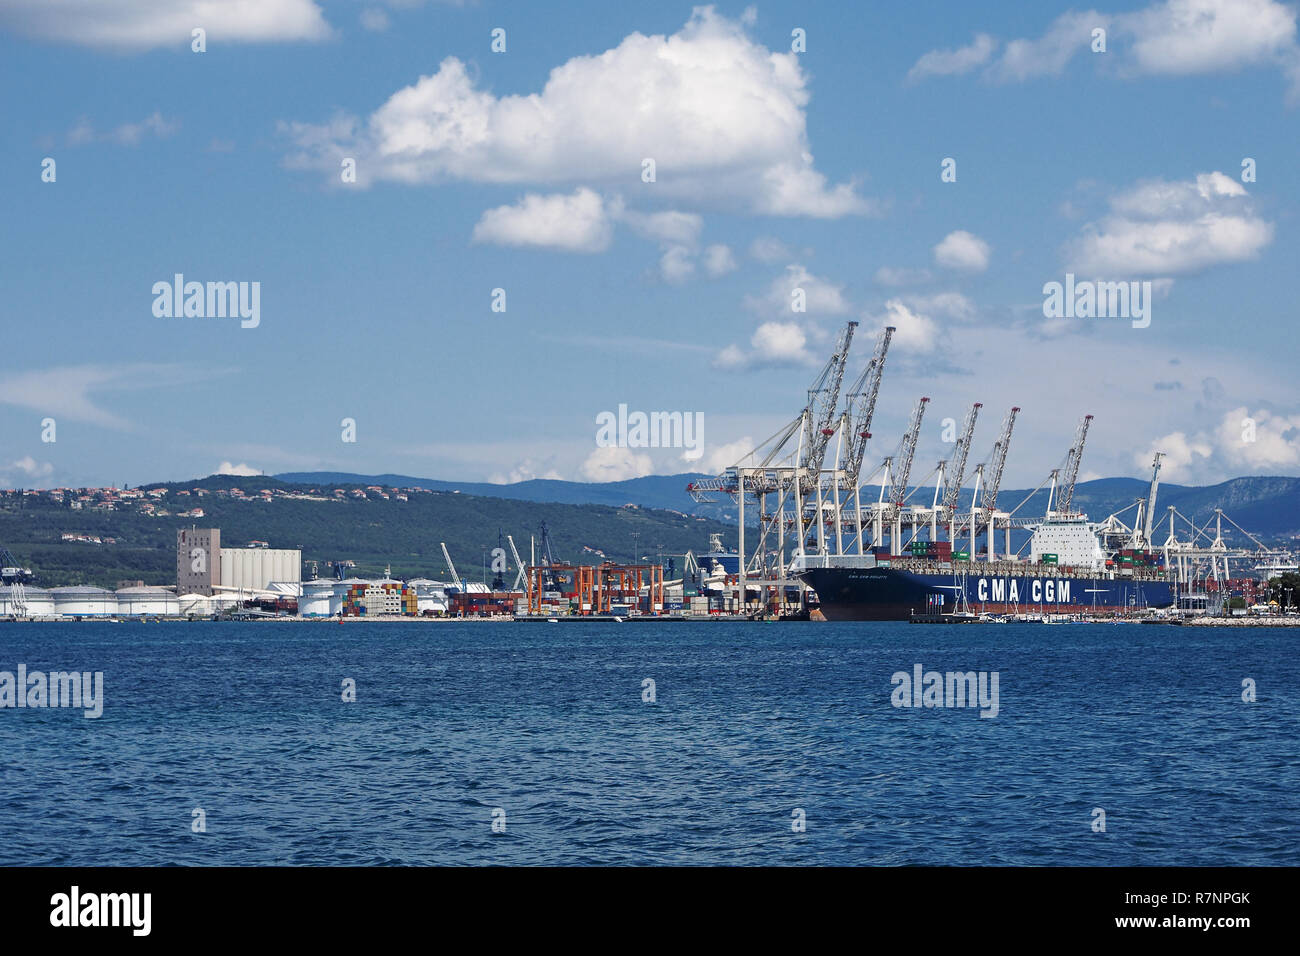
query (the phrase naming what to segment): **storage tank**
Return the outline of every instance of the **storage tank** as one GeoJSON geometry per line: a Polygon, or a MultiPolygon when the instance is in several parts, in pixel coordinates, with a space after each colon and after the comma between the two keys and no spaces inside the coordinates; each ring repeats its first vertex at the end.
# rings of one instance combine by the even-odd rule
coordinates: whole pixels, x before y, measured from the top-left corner
{"type": "Polygon", "coordinates": [[[123,616],[140,617],[174,617],[180,614],[180,605],[177,595],[162,587],[143,586],[122,588],[116,591],[118,613],[123,616]]]}
{"type": "Polygon", "coordinates": [[[93,586],[72,586],[51,589],[56,614],[65,617],[104,617],[113,616],[118,613],[117,598],[113,592],[93,586]]]}
{"type": "Polygon", "coordinates": [[[299,601],[299,615],[305,617],[330,617],[333,613],[334,582],[317,580],[302,583],[299,601]]]}
{"type": "Polygon", "coordinates": [[[179,615],[205,617],[213,614],[214,604],[210,597],[199,594],[186,594],[178,596],[179,615]]]}
{"type": "Polygon", "coordinates": [[[15,588],[11,586],[0,586],[0,617],[9,616],[15,617],[22,616],[34,618],[55,616],[56,611],[51,593],[43,589],[27,586],[23,586],[23,610],[21,614],[15,596],[15,588]]]}
{"type": "Polygon", "coordinates": [[[442,582],[429,579],[414,579],[408,582],[408,586],[414,588],[417,596],[417,609],[419,614],[432,613],[446,613],[449,606],[446,590],[446,585],[442,582]]]}

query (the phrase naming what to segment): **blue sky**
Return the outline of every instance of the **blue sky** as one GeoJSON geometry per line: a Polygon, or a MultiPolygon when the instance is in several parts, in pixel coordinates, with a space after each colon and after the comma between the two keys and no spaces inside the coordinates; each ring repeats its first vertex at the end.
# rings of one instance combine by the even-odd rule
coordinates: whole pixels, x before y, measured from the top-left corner
{"type": "Polygon", "coordinates": [[[340,470],[496,481],[541,476],[596,480],[724,467],[791,418],[844,321],[861,322],[848,375],[856,376],[881,325],[897,325],[867,458],[889,455],[918,396],[932,397],[913,476],[952,453],[941,426],[983,401],[971,463],[986,457],[1007,406],[1022,407],[1004,485],[1033,485],[1063,457],[1080,414],[1095,414],[1083,475],[1145,475],[1152,450],[1166,452],[1166,479],[1199,484],[1242,474],[1300,474],[1295,348],[1300,62],[1295,9],[1271,0],[1172,0],[1081,9],[1044,3],[911,3],[859,12],[839,3],[675,5],[271,1],[248,7],[191,0],[8,0],[0,5],[0,87],[4,101],[0,252],[0,486],[96,485],[182,479],[226,470],[340,470]],[[703,459],[686,462],[680,450],[597,448],[595,417],[618,407],[704,413],[703,459]],[[1043,286],[1066,276],[1153,283],[1151,321],[1045,318],[1043,286]],[[181,272],[187,280],[260,282],[261,322],[154,316],[152,286],[181,272]],[[356,159],[357,183],[341,182],[341,158],[356,159]],[[206,29],[206,52],[191,51],[192,27],[206,29]],[[807,312],[790,310],[793,288],[806,291],[807,312]],[[656,158],[656,181],[642,182],[643,157],[656,158]],[[939,177],[945,157],[956,159],[956,182],[939,177]],[[342,441],[342,419],[356,420],[356,442],[342,441]],[[491,51],[493,29],[505,29],[506,52],[491,51]],[[1092,51],[1094,28],[1106,30],[1106,52],[1092,51]],[[490,309],[495,288],[506,289],[506,311],[490,309]],[[55,182],[41,181],[44,158],[56,161],[55,182]],[[1254,159],[1255,181],[1242,182],[1242,159],[1254,159]],[[44,419],[56,421],[55,442],[42,441],[44,419]]]}

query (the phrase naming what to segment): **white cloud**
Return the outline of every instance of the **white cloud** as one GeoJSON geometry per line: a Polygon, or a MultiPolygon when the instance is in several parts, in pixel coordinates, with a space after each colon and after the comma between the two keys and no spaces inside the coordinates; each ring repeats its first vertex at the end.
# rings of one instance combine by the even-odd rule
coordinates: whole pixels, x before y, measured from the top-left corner
{"type": "Polygon", "coordinates": [[[924,295],[908,295],[903,297],[903,301],[910,307],[927,314],[936,315],[959,321],[970,321],[976,317],[976,309],[974,303],[961,293],[951,291],[924,295]]]}
{"type": "Polygon", "coordinates": [[[477,242],[489,242],[505,245],[543,247],[572,252],[595,253],[609,248],[613,230],[605,202],[599,195],[589,189],[581,188],[569,195],[558,194],[548,195],[528,194],[518,203],[485,211],[474,228],[473,239],[477,242]]]}
{"type": "Polygon", "coordinates": [[[715,244],[707,247],[704,251],[703,258],[705,270],[711,277],[718,277],[735,270],[737,265],[734,255],[730,247],[724,244],[715,244]]]}
{"type": "Polygon", "coordinates": [[[161,139],[170,137],[181,127],[179,122],[166,120],[160,112],[156,111],[139,122],[122,124],[109,131],[101,133],[96,131],[88,119],[83,117],[67,132],[66,141],[70,146],[79,146],[99,142],[105,142],[126,146],[137,146],[147,135],[161,139]]]}
{"type": "Polygon", "coordinates": [[[377,32],[386,31],[391,24],[388,15],[384,10],[377,8],[366,8],[361,12],[359,19],[361,26],[368,31],[377,32]]]}
{"type": "Polygon", "coordinates": [[[990,248],[987,242],[966,231],[958,230],[947,235],[933,250],[935,259],[938,264],[950,268],[974,272],[984,271],[988,267],[990,256],[990,248]]]}
{"type": "Polygon", "coordinates": [[[648,214],[626,209],[619,217],[624,222],[628,224],[632,230],[642,237],[662,242],[693,246],[697,241],[703,227],[703,218],[698,214],[672,210],[648,214]]]}
{"type": "Polygon", "coordinates": [[[38,462],[32,456],[28,455],[0,468],[0,472],[7,473],[20,473],[30,480],[39,480],[50,476],[54,471],[53,464],[46,462],[38,462]]]}
{"type": "Polygon", "coordinates": [[[1219,172],[1197,175],[1194,180],[1171,182],[1157,180],[1142,183],[1110,200],[1111,214],[1085,226],[1082,235],[1065,246],[1067,262],[1075,271],[1096,276],[1131,275],[1165,276],[1198,271],[1216,265],[1254,259],[1273,238],[1273,226],[1254,214],[1247,192],[1239,182],[1219,172]]]}
{"type": "Polygon", "coordinates": [[[649,455],[635,452],[630,449],[613,446],[602,446],[594,449],[580,467],[580,474],[585,480],[595,482],[611,482],[646,476],[653,473],[653,464],[649,455]]]}
{"type": "Polygon", "coordinates": [[[262,470],[252,467],[245,463],[241,463],[237,465],[224,459],[217,467],[214,473],[218,475],[241,476],[257,476],[262,474],[262,470]]]}
{"type": "Polygon", "coordinates": [[[531,458],[526,458],[517,463],[506,472],[493,473],[487,480],[492,484],[510,484],[539,479],[563,480],[563,476],[554,468],[550,466],[550,461],[540,462],[531,458]]]}
{"type": "Polygon", "coordinates": [[[1117,18],[1120,28],[1133,38],[1132,50],[1137,70],[1153,74],[1194,74],[1227,71],[1294,55],[1296,48],[1296,12],[1276,0],[1167,0],[1134,13],[1117,18]]]}
{"type": "Polygon", "coordinates": [[[1251,411],[1244,405],[1225,413],[1216,431],[1215,437],[1219,451],[1232,473],[1269,471],[1278,472],[1294,472],[1300,465],[1300,414],[1279,414],[1263,408],[1251,411]]]}
{"type": "Polygon", "coordinates": [[[751,350],[747,351],[737,345],[729,345],[720,351],[714,363],[718,368],[737,369],[755,367],[798,366],[809,366],[817,363],[817,358],[807,349],[808,335],[797,322],[763,322],[753,334],[750,342],[751,350]]]}
{"type": "Polygon", "coordinates": [[[1279,414],[1262,407],[1253,411],[1243,405],[1224,412],[1215,426],[1191,433],[1181,430],[1164,435],[1133,456],[1134,466],[1148,468],[1153,452],[1163,452],[1162,474],[1174,481],[1216,482],[1230,476],[1249,474],[1271,474],[1294,473],[1300,466],[1300,414],[1279,414]]]}
{"type": "Polygon", "coordinates": [[[731,466],[735,465],[754,450],[756,444],[751,437],[745,436],[734,442],[707,447],[699,458],[692,458],[685,453],[681,460],[689,462],[693,470],[709,474],[716,474],[731,466]]]}
{"type": "Polygon", "coordinates": [[[771,264],[782,261],[787,261],[793,256],[788,248],[777,239],[769,237],[760,237],[753,240],[749,249],[750,256],[759,261],[771,264]]]}
{"type": "Polygon", "coordinates": [[[896,287],[900,286],[924,284],[932,279],[929,271],[925,269],[911,269],[899,267],[880,266],[874,275],[874,281],[879,285],[896,287]]]}
{"type": "Polygon", "coordinates": [[[899,299],[890,299],[885,304],[885,312],[873,319],[867,318],[877,329],[893,325],[896,329],[891,340],[891,350],[895,349],[923,354],[933,352],[937,345],[939,330],[937,323],[930,317],[914,310],[899,299]]]}
{"type": "Polygon", "coordinates": [[[986,63],[993,53],[998,43],[991,35],[981,33],[976,36],[970,45],[952,50],[934,50],[922,55],[909,71],[907,79],[913,81],[929,76],[940,76],[964,74],[986,63]]]}
{"type": "MultiPolygon", "coordinates": [[[[1093,10],[1063,12],[1035,39],[1015,39],[1006,44],[1001,56],[990,62],[983,75],[996,81],[1021,81],[1036,77],[1060,75],[1075,56],[1091,52],[1092,31],[1099,27],[1108,30],[1106,56],[1096,61],[1104,68],[1114,64],[1117,74],[1129,77],[1148,75],[1184,75],[1229,72],[1252,66],[1271,66],[1279,69],[1289,78],[1291,102],[1300,102],[1300,57],[1294,9],[1277,0],[1164,0],[1133,12],[1109,14],[1093,10]]],[[[985,62],[995,42],[981,34],[971,46],[953,51],[935,50],[921,56],[908,78],[965,73],[985,62]]]]}
{"type": "Polygon", "coordinates": [[[192,30],[198,26],[206,30],[209,45],[244,42],[315,41],[328,38],[332,32],[315,0],[86,0],[7,0],[0,8],[0,24],[41,40],[97,47],[136,50],[166,47],[189,51],[192,30]]]}
{"type": "Polygon", "coordinates": [[[1018,39],[1008,42],[1001,57],[990,67],[988,75],[993,79],[1007,81],[1019,81],[1034,77],[1060,75],[1068,63],[1076,54],[1090,51],[1092,29],[1109,27],[1110,16],[1093,11],[1079,12],[1070,11],[1059,16],[1042,36],[1034,40],[1018,39]]]}
{"type": "Polygon", "coordinates": [[[851,306],[844,293],[844,287],[811,273],[801,264],[790,264],[784,273],[773,280],[761,295],[747,295],[744,300],[747,308],[757,313],[783,317],[802,314],[794,312],[795,290],[803,290],[806,315],[842,315],[851,311],[851,306]]]}
{"type": "Polygon", "coordinates": [[[397,92],[365,121],[340,116],[327,125],[293,124],[286,128],[300,150],[288,160],[290,166],[328,170],[333,181],[342,157],[357,157],[359,179],[420,183],[460,180],[503,183],[593,184],[655,190],[656,195],[737,204],[768,214],[833,217],[871,212],[872,207],[848,184],[831,185],[814,167],[806,129],[807,81],[797,54],[771,52],[748,37],[744,24],[698,7],[683,28],[672,36],[632,34],[600,55],[575,57],[552,70],[541,92],[498,97],[478,87],[462,60],[445,58],[436,72],[397,92]],[[642,182],[643,158],[656,161],[656,182],[642,182]]]}
{"type": "Polygon", "coordinates": [[[99,406],[90,396],[100,392],[162,387],[192,381],[193,372],[178,365],[139,363],[118,366],[96,365],[67,366],[23,372],[0,380],[0,403],[24,407],[59,421],[65,419],[125,430],[132,428],[129,422],[99,406]]]}
{"type": "Polygon", "coordinates": [[[695,266],[691,256],[690,250],[682,246],[673,245],[668,247],[664,252],[660,261],[660,273],[664,280],[671,284],[679,284],[686,281],[694,274],[695,266]]]}

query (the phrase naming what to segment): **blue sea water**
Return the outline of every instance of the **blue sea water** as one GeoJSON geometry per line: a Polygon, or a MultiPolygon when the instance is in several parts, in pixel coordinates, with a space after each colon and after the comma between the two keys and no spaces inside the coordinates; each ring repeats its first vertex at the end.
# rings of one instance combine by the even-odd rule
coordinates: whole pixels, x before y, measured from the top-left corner
{"type": "Polygon", "coordinates": [[[0,624],[0,669],[103,671],[104,716],[91,720],[72,710],[0,709],[0,865],[431,864],[977,864],[1220,865],[1300,863],[1300,629],[1184,628],[1134,625],[656,624],[346,623],[0,624]],[[997,671],[1000,713],[988,720],[975,709],[893,707],[891,675],[920,663],[926,670],[997,671]],[[206,833],[191,832],[193,809],[205,811],[206,833]],[[356,680],[357,701],[342,701],[341,682],[356,680]],[[1244,703],[1241,682],[1253,679],[1259,699],[1244,703]],[[1094,807],[1105,810],[1106,832],[1093,832],[1094,807]],[[642,701],[644,679],[655,681],[656,701],[642,701]],[[505,813],[505,833],[491,830],[496,809],[505,813]],[[806,831],[791,829],[796,808],[806,815],[806,831]]]}

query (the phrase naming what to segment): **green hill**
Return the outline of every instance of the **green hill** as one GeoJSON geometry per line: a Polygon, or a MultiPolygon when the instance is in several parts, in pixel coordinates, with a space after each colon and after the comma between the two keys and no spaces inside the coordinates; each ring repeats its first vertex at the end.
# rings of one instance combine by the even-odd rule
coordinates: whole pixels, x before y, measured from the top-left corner
{"type": "MultiPolygon", "coordinates": [[[[175,538],[178,527],[220,527],[224,546],[242,546],[253,540],[266,541],[273,548],[301,548],[305,562],[318,561],[322,577],[329,575],[328,560],[355,560],[357,575],[378,575],[389,565],[396,576],[449,577],[439,544],[445,541],[460,574],[471,580],[481,580],[500,533],[513,535],[524,561],[529,559],[529,536],[540,536],[540,524],[547,523],[556,560],[593,564],[604,559],[583,547],[600,550],[611,560],[630,561],[634,543],[642,556],[676,555],[678,569],[685,550],[705,550],[710,532],[721,532],[734,545],[735,531],[713,521],[666,510],[554,503],[537,503],[444,492],[411,492],[406,501],[377,496],[314,501],[276,497],[268,501],[221,496],[216,489],[237,489],[252,497],[267,489],[288,493],[315,491],[330,497],[336,487],[351,492],[357,485],[296,485],[271,478],[216,476],[192,482],[146,486],[144,490],[166,488],[169,494],[153,503],[173,512],[202,507],[203,518],[140,514],[138,501],[112,511],[58,504],[45,494],[0,499],[0,541],[36,573],[38,586],[48,587],[77,583],[114,587],[121,581],[143,580],[147,585],[175,583],[175,538]],[[114,538],[114,543],[93,544],[60,540],[64,532],[114,538]],[[205,496],[176,496],[177,491],[209,490],[205,496]]],[[[507,581],[513,581],[513,559],[507,581]]]]}

